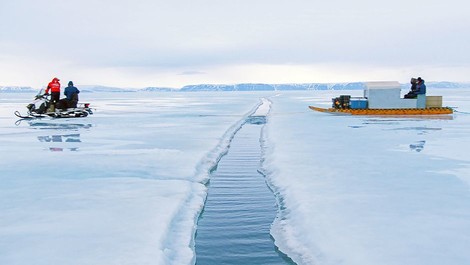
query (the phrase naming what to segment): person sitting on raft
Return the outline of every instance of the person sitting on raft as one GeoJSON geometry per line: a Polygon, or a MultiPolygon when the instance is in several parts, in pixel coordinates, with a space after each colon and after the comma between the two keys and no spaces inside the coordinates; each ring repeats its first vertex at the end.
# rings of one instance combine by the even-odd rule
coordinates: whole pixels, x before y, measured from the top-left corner
{"type": "Polygon", "coordinates": [[[410,82],[411,84],[411,88],[409,92],[403,97],[405,98],[415,98],[420,94],[426,94],[426,87],[424,83],[424,80],[420,77],[416,78],[418,79],[413,78],[412,77],[410,82]]]}
{"type": "Polygon", "coordinates": [[[417,93],[416,93],[417,95],[422,94],[422,95],[426,94],[426,85],[424,84],[424,80],[420,77],[418,77],[417,82],[418,82],[417,87],[417,93]]]}
{"type": "Polygon", "coordinates": [[[411,78],[410,82],[411,86],[410,91],[403,97],[406,98],[414,98],[416,97],[417,85],[417,79],[415,78],[411,78]]]}

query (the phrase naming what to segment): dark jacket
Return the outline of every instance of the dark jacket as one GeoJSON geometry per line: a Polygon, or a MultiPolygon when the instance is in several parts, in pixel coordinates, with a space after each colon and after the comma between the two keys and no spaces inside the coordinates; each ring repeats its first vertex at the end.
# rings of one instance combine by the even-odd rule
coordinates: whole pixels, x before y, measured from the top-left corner
{"type": "Polygon", "coordinates": [[[420,80],[422,81],[419,83],[417,87],[417,91],[416,94],[426,94],[426,85],[424,84],[424,80],[420,80]]]}
{"type": "Polygon", "coordinates": [[[67,98],[67,100],[71,101],[71,100],[75,98],[74,95],[75,93],[77,97],[76,97],[78,100],[78,95],[80,92],[73,84],[72,82],[69,82],[68,86],[65,88],[64,93],[67,98]]]}

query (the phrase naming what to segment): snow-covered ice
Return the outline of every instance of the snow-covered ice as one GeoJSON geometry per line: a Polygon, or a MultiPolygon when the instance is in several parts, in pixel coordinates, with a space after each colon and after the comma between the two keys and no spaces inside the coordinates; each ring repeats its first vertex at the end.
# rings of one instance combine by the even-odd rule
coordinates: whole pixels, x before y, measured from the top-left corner
{"type": "Polygon", "coordinates": [[[265,168],[271,180],[271,184],[280,196],[283,210],[272,229],[276,242],[299,264],[428,264],[470,264],[469,244],[470,240],[470,184],[469,180],[470,158],[468,151],[470,147],[470,91],[448,90],[435,91],[430,89],[429,93],[444,93],[444,105],[459,107],[453,119],[439,118],[387,118],[327,115],[323,113],[304,111],[305,105],[320,105],[324,97],[317,95],[288,95],[272,98],[272,107],[265,134],[265,168]]]}
{"type": "Polygon", "coordinates": [[[0,145],[2,151],[0,165],[0,264],[52,264],[190,264],[194,261],[193,240],[196,219],[206,195],[206,183],[209,171],[227,149],[230,138],[243,120],[260,102],[260,97],[254,93],[227,94],[221,93],[120,93],[114,94],[82,94],[82,101],[90,101],[97,111],[94,115],[81,119],[67,119],[24,121],[15,126],[16,117],[12,115],[14,110],[24,111],[26,103],[30,100],[26,95],[14,94],[1,94],[0,145]]]}
{"type": "Polygon", "coordinates": [[[328,106],[331,98],[340,94],[362,95],[362,91],[147,93],[83,93],[81,100],[90,102],[96,110],[95,115],[78,119],[24,121],[15,124],[14,110],[24,111],[31,95],[2,93],[0,99],[0,264],[193,264],[195,260],[193,242],[196,220],[204,202],[209,172],[228,148],[231,138],[248,116],[269,116],[263,134],[263,170],[281,205],[281,210],[271,230],[277,245],[299,264],[470,264],[470,255],[467,250],[470,239],[470,138],[470,90],[428,89],[430,95],[444,95],[444,105],[458,107],[459,112],[447,119],[399,118],[338,116],[310,111],[307,105],[328,106]]]}

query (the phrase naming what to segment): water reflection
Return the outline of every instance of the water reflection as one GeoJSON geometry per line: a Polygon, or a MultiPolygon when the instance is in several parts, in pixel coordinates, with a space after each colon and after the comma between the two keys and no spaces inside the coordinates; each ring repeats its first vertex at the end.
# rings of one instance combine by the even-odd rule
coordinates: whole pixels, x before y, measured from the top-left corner
{"type": "Polygon", "coordinates": [[[454,119],[454,115],[450,115],[444,114],[446,115],[408,115],[410,116],[402,115],[394,115],[380,116],[380,115],[376,118],[371,118],[366,120],[366,123],[379,123],[386,122],[407,121],[414,121],[435,120],[452,120],[454,119]]]}
{"type": "Polygon", "coordinates": [[[57,122],[51,123],[47,122],[35,121],[31,121],[30,120],[29,125],[35,129],[46,129],[67,130],[73,130],[84,129],[88,129],[92,127],[92,124],[72,123],[55,123],[57,122]]]}
{"type": "Polygon", "coordinates": [[[389,129],[392,130],[409,130],[426,131],[438,131],[443,129],[439,127],[401,127],[403,128],[399,128],[389,129]]]}
{"type": "MultiPolygon", "coordinates": [[[[69,143],[79,143],[81,142],[79,133],[75,133],[77,134],[71,134],[55,135],[39,136],[37,137],[40,142],[55,143],[64,143],[62,142],[69,143]]],[[[49,147],[50,152],[51,151],[62,151],[66,150],[71,151],[78,151],[79,147],[69,147],[65,148],[61,147],[49,147]]]]}
{"type": "Polygon", "coordinates": [[[418,152],[421,152],[424,148],[424,146],[426,142],[425,140],[420,140],[422,141],[418,141],[409,145],[410,149],[410,150],[418,152]]]}
{"type": "Polygon", "coordinates": [[[68,134],[66,135],[61,135],[43,136],[38,136],[38,140],[41,142],[81,142],[80,138],[79,140],[80,134],[68,134]]]}
{"type": "Polygon", "coordinates": [[[44,143],[48,144],[47,150],[54,152],[72,151],[73,152],[78,151],[81,143],[80,134],[80,130],[89,130],[92,126],[92,124],[86,123],[67,123],[66,121],[62,122],[30,121],[28,123],[31,129],[44,131],[45,132],[50,132],[47,134],[37,136],[38,141],[44,143]]]}

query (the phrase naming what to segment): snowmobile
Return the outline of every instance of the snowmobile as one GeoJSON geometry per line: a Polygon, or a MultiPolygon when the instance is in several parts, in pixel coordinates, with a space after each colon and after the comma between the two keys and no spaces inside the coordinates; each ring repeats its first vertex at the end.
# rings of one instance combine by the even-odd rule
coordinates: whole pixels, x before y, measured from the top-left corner
{"type": "Polygon", "coordinates": [[[25,119],[41,118],[45,117],[62,118],[72,118],[85,117],[93,113],[92,109],[89,107],[90,103],[80,103],[74,108],[68,108],[68,103],[66,99],[61,99],[55,105],[51,104],[51,99],[49,94],[45,94],[42,88],[35,97],[31,103],[26,106],[27,110],[27,115],[21,115],[19,111],[15,111],[15,115],[20,118],[25,119]]]}

